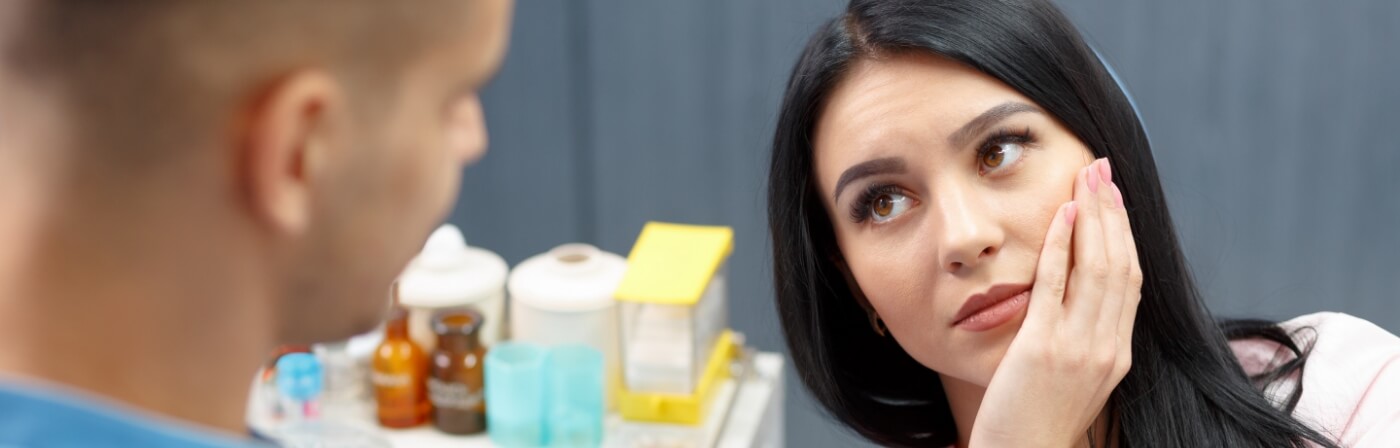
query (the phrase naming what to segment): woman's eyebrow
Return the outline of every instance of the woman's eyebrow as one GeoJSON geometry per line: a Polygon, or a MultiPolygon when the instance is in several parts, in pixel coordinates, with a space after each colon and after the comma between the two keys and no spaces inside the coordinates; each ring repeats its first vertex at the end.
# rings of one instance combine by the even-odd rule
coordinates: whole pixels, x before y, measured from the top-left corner
{"type": "Polygon", "coordinates": [[[982,133],[997,123],[1012,115],[1024,112],[1043,113],[1040,109],[1025,103],[1014,101],[1009,101],[988,109],[984,112],[971,120],[949,136],[948,141],[951,147],[956,148],[964,147],[971,138],[982,133]]]}
{"type": "Polygon", "coordinates": [[[869,160],[852,166],[844,171],[838,179],[835,189],[833,203],[837,200],[845,187],[854,180],[875,175],[888,173],[901,174],[907,171],[906,164],[903,158],[897,157],[889,157],[869,160]]]}
{"type": "MultiPolygon", "coordinates": [[[[1040,109],[1025,103],[1014,101],[1009,101],[990,108],[971,120],[949,136],[949,140],[951,147],[962,147],[973,137],[982,133],[992,126],[1010,116],[1024,112],[1043,113],[1040,109]]],[[[906,164],[902,158],[893,157],[870,160],[854,165],[843,172],[838,180],[833,194],[834,200],[839,200],[840,195],[846,186],[853,181],[874,175],[891,173],[898,174],[906,172],[906,164]]]]}

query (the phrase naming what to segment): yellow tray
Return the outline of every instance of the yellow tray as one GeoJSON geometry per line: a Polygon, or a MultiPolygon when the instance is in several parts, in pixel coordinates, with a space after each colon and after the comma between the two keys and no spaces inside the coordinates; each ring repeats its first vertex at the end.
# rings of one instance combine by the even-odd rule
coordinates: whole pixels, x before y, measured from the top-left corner
{"type": "Polygon", "coordinates": [[[708,407],[713,400],[713,394],[718,383],[730,376],[729,362],[737,356],[738,348],[734,343],[734,336],[732,330],[725,330],[717,340],[708,360],[703,374],[693,394],[688,395],[627,391],[625,387],[619,390],[618,397],[619,410],[623,418],[630,420],[695,425],[701,424],[708,407]]]}

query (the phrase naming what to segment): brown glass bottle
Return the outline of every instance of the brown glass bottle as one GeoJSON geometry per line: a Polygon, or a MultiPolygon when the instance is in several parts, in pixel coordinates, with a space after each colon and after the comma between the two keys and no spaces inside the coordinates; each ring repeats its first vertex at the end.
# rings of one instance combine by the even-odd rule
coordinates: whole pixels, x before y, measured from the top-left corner
{"type": "Polygon", "coordinates": [[[393,428],[405,428],[419,425],[427,421],[431,407],[426,390],[427,360],[421,349],[408,336],[408,313],[396,303],[391,310],[389,319],[386,323],[385,338],[374,353],[371,373],[376,395],[378,420],[382,426],[393,428]]]}
{"type": "Polygon", "coordinates": [[[436,427],[449,434],[473,434],[486,430],[483,390],[484,382],[483,365],[486,351],[479,341],[479,330],[483,323],[483,317],[478,311],[468,308],[444,310],[435,313],[432,320],[433,329],[439,340],[431,358],[431,373],[428,379],[429,392],[433,405],[433,420],[436,427]]]}

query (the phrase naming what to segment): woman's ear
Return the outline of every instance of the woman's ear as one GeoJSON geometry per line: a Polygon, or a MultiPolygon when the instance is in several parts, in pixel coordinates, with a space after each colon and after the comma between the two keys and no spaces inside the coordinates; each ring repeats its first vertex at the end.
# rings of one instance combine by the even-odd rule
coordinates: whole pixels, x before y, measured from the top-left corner
{"type": "Polygon", "coordinates": [[[828,255],[830,260],[842,274],[844,280],[853,297],[861,307],[867,313],[871,327],[875,332],[881,336],[887,336],[887,329],[880,317],[860,288],[843,256],[837,250],[828,255]]]}

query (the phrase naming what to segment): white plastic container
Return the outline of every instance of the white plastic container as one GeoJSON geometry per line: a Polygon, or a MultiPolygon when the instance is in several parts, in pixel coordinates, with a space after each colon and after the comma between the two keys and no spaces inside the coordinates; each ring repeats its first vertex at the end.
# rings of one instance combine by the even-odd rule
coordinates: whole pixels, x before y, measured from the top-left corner
{"type": "Polygon", "coordinates": [[[497,254],[480,248],[467,246],[461,231],[455,225],[445,224],[432,233],[421,253],[412,260],[399,279],[399,302],[409,310],[409,337],[426,352],[431,352],[436,346],[436,338],[429,325],[431,314],[438,309],[471,306],[481,312],[485,319],[479,340],[488,348],[503,337],[505,287],[508,271],[505,261],[497,254]]]}
{"type": "Polygon", "coordinates": [[[584,344],[595,348],[604,354],[607,390],[605,394],[608,409],[614,408],[616,390],[621,382],[617,316],[614,294],[625,273],[627,265],[625,259],[619,255],[606,252],[586,244],[566,244],[523,261],[512,270],[508,284],[511,298],[510,317],[512,340],[548,345],[563,344],[584,344]]]}

